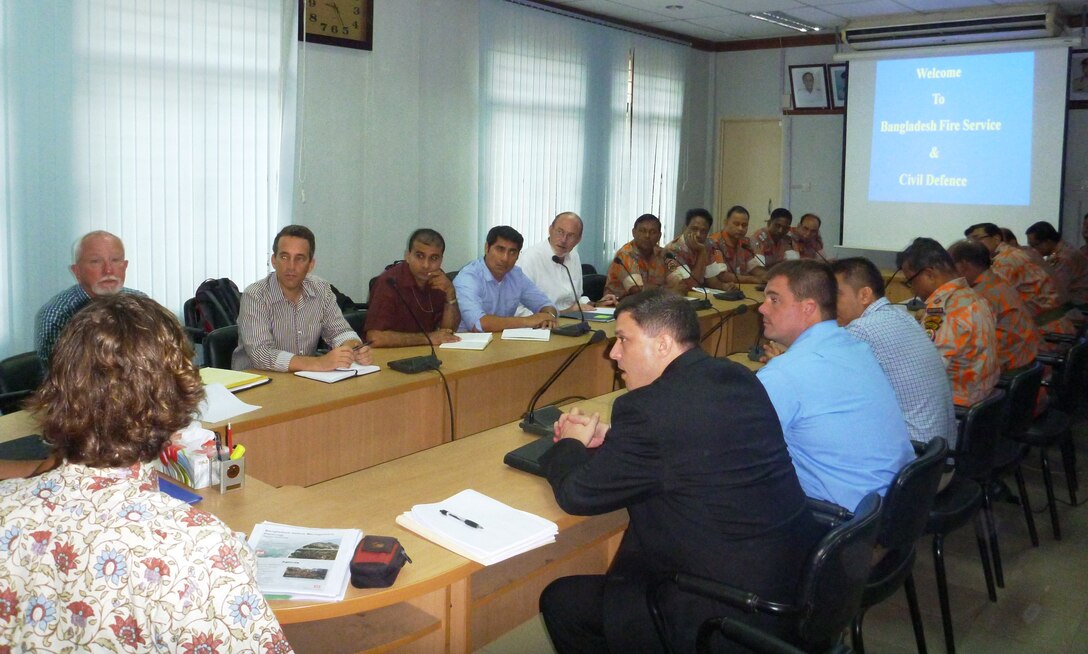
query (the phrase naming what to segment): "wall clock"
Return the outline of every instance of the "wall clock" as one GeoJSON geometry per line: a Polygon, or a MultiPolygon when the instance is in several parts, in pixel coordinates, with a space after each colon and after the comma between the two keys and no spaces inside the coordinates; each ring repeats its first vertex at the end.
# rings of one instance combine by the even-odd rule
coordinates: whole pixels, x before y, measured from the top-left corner
{"type": "Polygon", "coordinates": [[[373,26],[373,0],[300,0],[299,40],[307,42],[366,50],[372,50],[373,26]]]}

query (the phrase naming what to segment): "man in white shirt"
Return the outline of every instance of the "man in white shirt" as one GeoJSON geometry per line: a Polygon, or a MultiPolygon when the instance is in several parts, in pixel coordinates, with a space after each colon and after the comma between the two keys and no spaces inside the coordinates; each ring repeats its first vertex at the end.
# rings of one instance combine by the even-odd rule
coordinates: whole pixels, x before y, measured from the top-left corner
{"type": "MultiPolygon", "coordinates": [[[[576,304],[580,301],[583,309],[595,306],[613,306],[616,302],[615,296],[606,294],[595,304],[582,294],[582,274],[580,258],[576,248],[582,237],[583,225],[581,218],[574,212],[564,212],[557,215],[550,224],[548,238],[527,248],[522,252],[518,263],[522,270],[560,311],[577,310],[576,304]],[[560,258],[563,263],[555,263],[553,256],[560,258]],[[574,296],[571,279],[579,297],[574,296]],[[570,280],[564,268],[564,264],[570,273],[570,280]]],[[[523,306],[519,306],[517,315],[528,315],[533,313],[523,306]]]]}

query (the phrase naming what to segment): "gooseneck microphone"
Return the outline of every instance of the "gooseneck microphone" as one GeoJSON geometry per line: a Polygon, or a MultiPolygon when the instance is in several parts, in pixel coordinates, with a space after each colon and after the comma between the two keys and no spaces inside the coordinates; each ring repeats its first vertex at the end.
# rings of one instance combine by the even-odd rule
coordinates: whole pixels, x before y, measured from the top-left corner
{"type": "Polygon", "coordinates": [[[606,339],[605,331],[597,329],[593,331],[588,339],[577,348],[545,382],[537,392],[532,396],[526,412],[518,426],[524,431],[540,436],[554,436],[554,424],[562,413],[558,407],[550,405],[536,409],[536,404],[548,389],[585,349],[606,339]]]}
{"type": "MultiPolygon", "coordinates": [[[[700,289],[704,295],[704,299],[694,301],[692,306],[697,310],[703,310],[712,308],[720,314],[720,310],[714,307],[705,288],[701,286],[700,289]]],[[[695,278],[691,269],[687,266],[672,252],[667,251],[664,256],[668,260],[675,261],[680,267],[686,271],[691,279],[697,281],[695,278]]]]}
{"type": "Polygon", "coordinates": [[[391,277],[386,280],[408,312],[430,347],[432,354],[401,359],[387,362],[390,369],[407,374],[414,374],[429,370],[438,370],[441,365],[441,361],[437,357],[435,348],[424,326],[413,312],[401,293],[398,282],[391,277]]]}
{"type": "Polygon", "coordinates": [[[576,324],[553,328],[551,333],[567,336],[579,336],[589,331],[590,327],[585,318],[584,312],[581,307],[579,294],[573,280],[572,274],[562,258],[555,254],[550,258],[553,262],[562,266],[566,273],[575,299],[575,304],[578,308],[580,322],[576,324]]]}
{"type": "Polygon", "coordinates": [[[644,290],[643,286],[638,283],[635,278],[619,256],[616,256],[613,261],[613,263],[620,265],[624,270],[631,281],[633,285],[637,286],[640,292],[644,290]]]}
{"type": "MultiPolygon", "coordinates": [[[[713,294],[716,299],[731,301],[738,301],[743,300],[747,297],[739,287],[741,277],[726,254],[722,249],[723,260],[727,268],[734,276],[738,288],[731,291],[720,291],[713,294]]],[[[738,247],[740,247],[740,242],[738,239],[738,247]]]]}
{"type": "Polygon", "coordinates": [[[764,332],[764,323],[761,318],[760,324],[755,343],[748,351],[748,358],[750,361],[759,362],[764,355],[764,352],[760,342],[763,338],[764,332]]]}

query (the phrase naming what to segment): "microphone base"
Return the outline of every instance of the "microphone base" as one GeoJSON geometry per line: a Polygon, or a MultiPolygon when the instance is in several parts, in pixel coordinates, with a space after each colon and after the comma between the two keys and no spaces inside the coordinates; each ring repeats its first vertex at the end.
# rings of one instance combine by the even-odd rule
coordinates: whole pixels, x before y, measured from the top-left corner
{"type": "Polygon", "coordinates": [[[749,350],[747,355],[749,360],[755,362],[760,362],[764,354],[763,347],[757,344],[753,346],[749,350]]]}
{"type": "Polygon", "coordinates": [[[925,308],[925,302],[916,297],[913,298],[905,305],[908,311],[915,312],[919,311],[925,308]]]}
{"type": "Polygon", "coordinates": [[[422,356],[407,358],[388,362],[388,367],[396,371],[407,374],[415,374],[430,370],[437,370],[441,365],[441,361],[434,355],[422,356]]]}
{"type": "Polygon", "coordinates": [[[692,306],[696,311],[710,309],[712,308],[712,303],[708,299],[704,298],[702,299],[690,300],[692,306]]]}
{"type": "Polygon", "coordinates": [[[746,297],[742,290],[737,289],[732,291],[724,291],[713,293],[713,297],[720,300],[731,301],[737,301],[744,300],[746,297]]]}
{"type": "Polygon", "coordinates": [[[560,327],[553,328],[551,332],[558,335],[564,336],[577,337],[589,332],[592,329],[588,323],[583,321],[583,322],[567,325],[560,327]]]}
{"type": "Polygon", "coordinates": [[[524,420],[519,423],[519,426],[524,432],[543,437],[550,437],[554,436],[554,424],[559,418],[562,412],[559,408],[552,405],[548,405],[534,410],[531,414],[527,414],[524,420]]]}

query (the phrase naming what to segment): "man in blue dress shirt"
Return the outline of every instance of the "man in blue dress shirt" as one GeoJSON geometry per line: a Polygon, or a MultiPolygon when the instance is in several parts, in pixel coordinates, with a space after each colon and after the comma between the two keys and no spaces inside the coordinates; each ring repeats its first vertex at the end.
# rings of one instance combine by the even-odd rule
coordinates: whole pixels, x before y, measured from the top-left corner
{"type": "Polygon", "coordinates": [[[769,361],[757,374],[776,409],[793,463],[804,491],[811,497],[831,502],[852,510],[868,492],[884,493],[899,470],[915,456],[895,394],[869,347],[836,325],[837,284],[828,265],[807,259],[780,263],[770,271],[764,302],[760,307],[766,336],[789,349],[769,361]]]}
{"type": "Polygon", "coordinates": [[[461,311],[460,331],[495,332],[510,328],[551,328],[556,326],[558,314],[550,299],[516,265],[524,240],[521,234],[510,226],[495,226],[488,232],[484,256],[468,264],[457,273],[454,284],[461,311]],[[534,313],[528,316],[514,316],[520,303],[534,313]]]}

